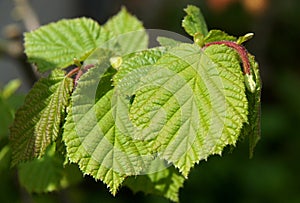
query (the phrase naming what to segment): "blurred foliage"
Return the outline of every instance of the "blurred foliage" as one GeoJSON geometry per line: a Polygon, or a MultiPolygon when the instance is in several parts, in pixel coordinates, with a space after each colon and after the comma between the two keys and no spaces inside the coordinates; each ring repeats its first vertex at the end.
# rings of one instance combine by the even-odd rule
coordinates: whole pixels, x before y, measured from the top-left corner
{"type": "Polygon", "coordinates": [[[16,79],[11,81],[7,84],[4,87],[0,86],[0,181],[1,179],[0,188],[0,202],[15,202],[19,196],[14,195],[15,191],[18,187],[15,181],[15,171],[10,169],[10,161],[11,153],[10,148],[8,145],[8,139],[9,127],[13,120],[15,111],[23,102],[24,96],[20,94],[15,94],[15,91],[20,87],[20,81],[16,79]]]}
{"type": "MultiPolygon", "coordinates": [[[[125,5],[128,9],[144,22],[146,28],[159,28],[176,32],[182,35],[183,31],[178,24],[184,14],[182,10],[188,3],[201,7],[210,28],[219,28],[229,33],[244,34],[250,31],[256,33],[252,41],[246,44],[250,52],[255,54],[261,69],[263,83],[262,100],[262,137],[256,148],[252,159],[248,159],[248,141],[240,142],[234,150],[227,149],[223,157],[215,156],[209,158],[207,162],[203,162],[193,170],[180,193],[181,202],[205,202],[209,203],[220,202],[242,203],[255,202],[273,203],[280,202],[300,202],[300,174],[300,163],[298,157],[300,153],[300,139],[298,127],[300,122],[300,96],[299,92],[300,82],[299,54],[297,45],[300,35],[300,0],[268,0],[261,12],[249,7],[249,1],[243,0],[236,0],[228,1],[222,9],[217,9],[213,7],[210,0],[203,1],[195,0],[189,1],[179,0],[175,3],[171,0],[157,1],[143,0],[112,1],[109,5],[106,1],[85,0],[79,2],[78,6],[83,14],[90,16],[102,22],[118,10],[121,4],[125,5]]],[[[18,186],[15,172],[4,168],[2,163],[9,157],[4,147],[5,140],[1,136],[0,145],[1,149],[0,154],[1,161],[0,174],[0,202],[15,202],[19,201],[28,202],[144,202],[169,202],[163,198],[140,193],[134,194],[127,188],[122,188],[119,194],[115,197],[111,196],[100,182],[95,182],[90,177],[86,177],[82,183],[59,192],[39,195],[35,194],[31,196],[18,186]]],[[[6,114],[11,119],[11,113],[1,111],[1,125],[6,114]]],[[[226,0],[213,0],[218,5],[226,0]]],[[[261,2],[256,0],[252,2],[261,2]]]]}

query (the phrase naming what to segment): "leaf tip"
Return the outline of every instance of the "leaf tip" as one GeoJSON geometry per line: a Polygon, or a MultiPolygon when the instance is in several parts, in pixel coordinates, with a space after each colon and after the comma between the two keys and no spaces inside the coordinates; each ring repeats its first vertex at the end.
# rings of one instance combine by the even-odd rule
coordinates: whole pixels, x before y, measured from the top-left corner
{"type": "Polygon", "coordinates": [[[188,5],[184,10],[186,13],[187,14],[182,21],[182,26],[189,35],[193,36],[197,33],[200,33],[206,36],[208,32],[206,23],[200,8],[197,7],[193,5],[188,5]]]}
{"type": "Polygon", "coordinates": [[[253,38],[254,34],[255,33],[248,33],[243,36],[239,37],[237,41],[235,42],[240,45],[245,42],[253,38]]]}

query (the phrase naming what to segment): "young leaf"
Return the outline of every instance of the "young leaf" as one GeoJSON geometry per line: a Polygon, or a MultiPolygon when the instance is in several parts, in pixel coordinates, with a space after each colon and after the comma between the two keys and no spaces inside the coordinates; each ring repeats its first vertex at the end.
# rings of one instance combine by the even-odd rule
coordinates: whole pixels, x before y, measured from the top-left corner
{"type": "Polygon", "coordinates": [[[198,7],[191,5],[188,6],[188,7],[183,10],[187,13],[182,22],[182,26],[189,35],[194,37],[197,33],[202,34],[200,35],[206,36],[208,32],[206,23],[201,11],[198,7]]]}
{"type": "Polygon", "coordinates": [[[125,7],[123,7],[120,12],[116,15],[109,19],[103,27],[108,33],[108,40],[105,44],[100,46],[103,48],[106,46],[110,47],[110,49],[114,50],[116,54],[121,55],[128,54],[140,50],[147,49],[148,45],[148,36],[141,22],[137,18],[133,16],[127,11],[125,7]]]}
{"type": "Polygon", "coordinates": [[[168,161],[178,167],[184,176],[187,176],[191,168],[195,164],[213,154],[220,154],[225,146],[229,144],[234,145],[237,140],[243,125],[247,120],[247,104],[243,74],[242,74],[238,57],[234,51],[227,47],[208,47],[203,54],[197,45],[183,44],[172,49],[166,54],[161,57],[156,64],[157,68],[144,77],[137,92],[135,92],[135,98],[130,110],[130,117],[141,133],[135,138],[144,140],[149,138],[153,143],[152,148],[158,152],[159,157],[168,161]],[[154,134],[152,130],[146,130],[150,126],[156,130],[154,134]]]}
{"type": "Polygon", "coordinates": [[[64,68],[72,64],[74,57],[80,61],[83,61],[93,50],[99,46],[101,42],[105,41],[106,39],[100,36],[105,36],[105,34],[97,23],[91,19],[85,18],[76,18],[78,19],[67,20],[63,20],[43,26],[31,32],[25,34],[25,52],[30,62],[37,64],[38,70],[43,72],[57,68],[57,67],[64,68]]]}
{"type": "Polygon", "coordinates": [[[64,117],[65,109],[68,104],[69,97],[73,88],[73,80],[64,76],[65,71],[57,70],[52,73],[49,77],[43,78],[37,82],[25,98],[25,103],[16,113],[15,119],[11,129],[11,134],[10,139],[12,150],[12,165],[14,165],[21,161],[29,160],[35,157],[41,157],[44,153],[49,144],[57,138],[60,128],[60,124],[64,117]]]}
{"type": "Polygon", "coordinates": [[[64,161],[64,157],[59,155],[55,153],[55,144],[52,144],[47,150],[45,156],[40,159],[36,159],[25,163],[21,163],[18,168],[18,175],[20,183],[23,187],[25,187],[28,192],[35,192],[39,193],[44,192],[49,192],[64,188],[65,188],[71,184],[77,183],[81,180],[82,176],[78,168],[73,165],[64,166],[63,163],[64,161]]]}
{"type": "Polygon", "coordinates": [[[251,39],[254,35],[254,33],[249,33],[245,34],[245,35],[238,38],[236,43],[239,44],[241,44],[251,39]]]}
{"type": "Polygon", "coordinates": [[[210,30],[207,35],[204,39],[204,42],[207,43],[217,41],[221,41],[225,40],[230,41],[236,41],[236,37],[228,35],[228,34],[220,30],[210,30]]]}
{"type": "Polygon", "coordinates": [[[253,72],[252,73],[255,77],[256,87],[255,91],[253,93],[248,91],[245,93],[247,93],[248,105],[248,112],[250,112],[248,116],[248,123],[245,124],[241,133],[242,137],[249,137],[249,153],[250,159],[253,155],[253,152],[256,145],[260,138],[261,134],[260,129],[261,123],[260,125],[261,103],[260,99],[261,97],[261,88],[262,88],[259,70],[258,63],[255,61],[254,56],[250,55],[249,60],[250,58],[251,67],[253,68],[253,72]]]}

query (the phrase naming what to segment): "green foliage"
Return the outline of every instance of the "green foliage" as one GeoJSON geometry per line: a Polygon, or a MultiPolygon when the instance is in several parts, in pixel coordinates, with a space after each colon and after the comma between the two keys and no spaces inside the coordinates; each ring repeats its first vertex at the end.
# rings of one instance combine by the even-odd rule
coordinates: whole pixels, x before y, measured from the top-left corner
{"type": "Polygon", "coordinates": [[[2,98],[0,98],[0,113],[1,117],[0,128],[0,140],[4,138],[8,135],[8,130],[9,126],[13,120],[13,112],[11,108],[9,108],[9,104],[5,102],[6,101],[2,98]]]}
{"type": "Polygon", "coordinates": [[[29,162],[23,163],[18,166],[20,184],[24,187],[30,192],[50,192],[58,189],[62,189],[72,184],[76,183],[80,181],[82,176],[78,168],[73,165],[69,165],[64,168],[64,157],[56,152],[56,147],[55,143],[47,148],[45,155],[40,159],[36,159],[29,162]]]}
{"type": "Polygon", "coordinates": [[[65,159],[78,165],[83,174],[91,175],[95,179],[100,180],[108,186],[114,196],[123,182],[135,192],[140,191],[163,196],[173,201],[179,201],[178,191],[194,165],[214,154],[220,154],[227,145],[235,145],[241,136],[250,136],[250,154],[259,138],[260,96],[261,87],[258,67],[253,56],[245,54],[250,61],[256,89],[252,92],[247,90],[238,52],[234,48],[218,44],[205,47],[206,43],[217,41],[233,41],[239,46],[250,37],[245,36],[238,39],[219,30],[208,30],[200,9],[194,6],[188,6],[185,10],[187,14],[182,23],[187,33],[194,37],[194,44],[189,44],[163,37],[158,38],[161,46],[148,49],[148,36],[140,21],[122,8],[120,12],[101,27],[91,19],[81,18],[70,20],[64,20],[44,26],[32,32],[25,34],[25,51],[30,61],[36,64],[41,72],[53,70],[49,76],[38,81],[26,97],[24,105],[17,111],[15,120],[11,128],[10,140],[12,156],[12,166],[31,159],[31,161],[19,164],[20,181],[28,191],[45,192],[63,188],[72,183],[66,176],[67,172],[62,167],[65,159]],[[73,64],[79,66],[66,73],[63,69],[73,64]],[[55,146],[61,139],[64,145],[55,146]]]}
{"type": "Polygon", "coordinates": [[[15,174],[13,169],[12,171],[10,165],[11,161],[11,156],[12,152],[11,148],[8,143],[9,135],[9,128],[12,124],[14,118],[15,110],[21,106],[24,100],[24,95],[15,92],[19,87],[21,83],[20,80],[14,79],[16,80],[12,80],[2,88],[2,86],[0,90],[0,150],[0,178],[1,182],[0,187],[0,202],[15,202],[19,199],[17,195],[10,195],[11,193],[15,194],[16,188],[14,187],[15,179],[15,174]]]}
{"type": "Polygon", "coordinates": [[[15,110],[15,109],[19,107],[23,101],[23,98],[19,96],[14,94],[17,89],[18,89],[20,85],[20,81],[18,80],[12,80],[1,90],[0,91],[0,114],[1,118],[0,127],[0,141],[3,139],[7,138],[7,136],[9,132],[9,127],[13,121],[15,110]]]}

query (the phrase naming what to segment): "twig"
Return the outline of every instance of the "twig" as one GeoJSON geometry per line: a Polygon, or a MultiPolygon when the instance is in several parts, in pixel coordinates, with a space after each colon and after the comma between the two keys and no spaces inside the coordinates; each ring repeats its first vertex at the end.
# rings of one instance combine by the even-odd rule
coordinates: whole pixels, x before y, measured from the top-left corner
{"type": "Polygon", "coordinates": [[[23,21],[24,24],[27,31],[31,31],[39,27],[40,25],[38,18],[36,14],[27,0],[14,0],[15,2],[15,9],[19,18],[23,21]]]}
{"type": "MultiPolygon", "coordinates": [[[[2,40],[0,44],[0,53],[4,54],[7,57],[17,61],[22,67],[21,69],[24,73],[30,85],[33,85],[35,81],[37,81],[40,77],[40,76],[35,67],[27,62],[27,59],[24,53],[24,48],[22,44],[23,40],[22,39],[22,31],[19,30],[17,26],[11,25],[7,27],[6,34],[7,40],[2,40]]],[[[40,25],[37,16],[27,0],[14,0],[15,4],[15,13],[17,16],[23,23],[25,27],[26,31],[30,31],[39,27],[40,25]]]]}

